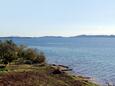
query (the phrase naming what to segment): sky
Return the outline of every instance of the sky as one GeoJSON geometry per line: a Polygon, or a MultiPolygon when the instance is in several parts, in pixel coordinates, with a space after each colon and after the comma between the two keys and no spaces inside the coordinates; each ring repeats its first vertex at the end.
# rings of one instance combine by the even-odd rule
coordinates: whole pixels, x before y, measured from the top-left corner
{"type": "Polygon", "coordinates": [[[85,34],[90,35],[108,35],[115,34],[115,0],[0,0],[0,36],[36,36],[34,37],[43,36],[73,36],[85,34]]]}

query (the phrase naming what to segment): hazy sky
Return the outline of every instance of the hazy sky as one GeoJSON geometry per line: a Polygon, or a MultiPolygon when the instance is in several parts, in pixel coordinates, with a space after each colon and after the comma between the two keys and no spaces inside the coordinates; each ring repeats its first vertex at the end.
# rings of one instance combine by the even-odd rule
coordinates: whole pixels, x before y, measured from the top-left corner
{"type": "Polygon", "coordinates": [[[56,36],[70,36],[82,34],[115,34],[115,0],[0,0],[0,36],[47,36],[51,35],[56,36]]]}

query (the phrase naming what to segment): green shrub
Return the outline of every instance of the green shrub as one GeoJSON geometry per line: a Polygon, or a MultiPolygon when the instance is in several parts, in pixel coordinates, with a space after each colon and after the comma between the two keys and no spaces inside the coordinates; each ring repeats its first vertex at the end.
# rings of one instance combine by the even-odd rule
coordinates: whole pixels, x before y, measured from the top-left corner
{"type": "Polygon", "coordinates": [[[8,70],[4,67],[6,66],[0,66],[0,72],[6,71],[8,70]]]}
{"type": "Polygon", "coordinates": [[[28,48],[22,45],[16,45],[13,41],[9,40],[5,40],[7,41],[0,41],[0,63],[2,63],[6,65],[14,61],[18,63],[30,63],[34,64],[43,63],[45,62],[45,56],[43,52],[38,52],[36,49],[28,48]]]}
{"type": "Polygon", "coordinates": [[[44,63],[46,59],[44,53],[43,52],[39,52],[36,57],[34,61],[34,63],[44,63]]]}
{"type": "Polygon", "coordinates": [[[6,65],[16,59],[17,59],[17,55],[18,51],[17,53],[18,48],[15,43],[14,43],[10,40],[8,40],[4,42],[0,42],[0,63],[2,63],[6,65]]]}
{"type": "Polygon", "coordinates": [[[40,63],[38,64],[43,63],[45,62],[45,56],[43,52],[39,52],[35,49],[34,49],[29,48],[25,50],[24,53],[24,58],[25,62],[23,63],[28,63],[37,64],[40,63]]]}

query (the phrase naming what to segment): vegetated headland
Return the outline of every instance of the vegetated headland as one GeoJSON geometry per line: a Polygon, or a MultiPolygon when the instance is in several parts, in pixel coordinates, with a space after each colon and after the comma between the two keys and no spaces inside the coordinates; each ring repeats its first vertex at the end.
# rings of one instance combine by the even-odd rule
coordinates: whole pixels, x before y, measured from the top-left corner
{"type": "Polygon", "coordinates": [[[44,54],[44,53],[39,50],[34,49],[30,48],[27,47],[23,45],[19,45],[15,44],[12,40],[8,40],[4,41],[0,41],[0,86],[100,86],[90,81],[89,77],[85,77],[77,75],[69,74],[71,73],[67,72],[73,70],[68,67],[63,65],[50,64],[47,64],[45,55],[44,54]]]}

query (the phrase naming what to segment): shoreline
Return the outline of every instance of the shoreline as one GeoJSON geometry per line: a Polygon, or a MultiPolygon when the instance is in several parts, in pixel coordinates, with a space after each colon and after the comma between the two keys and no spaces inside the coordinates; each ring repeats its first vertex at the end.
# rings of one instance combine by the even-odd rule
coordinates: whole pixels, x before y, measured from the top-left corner
{"type": "Polygon", "coordinates": [[[67,70],[65,71],[64,72],[71,76],[76,77],[82,78],[83,79],[87,81],[89,81],[100,86],[103,85],[101,83],[97,82],[95,78],[94,77],[90,77],[78,74],[77,74],[71,71],[73,70],[71,69],[67,66],[63,65],[49,64],[51,66],[57,69],[57,67],[60,71],[67,70]]]}
{"type": "Polygon", "coordinates": [[[113,83],[108,81],[109,82],[104,81],[106,82],[102,82],[95,79],[97,78],[93,77],[90,77],[79,74],[72,72],[72,68],[71,70],[68,66],[62,65],[58,65],[60,64],[56,65],[58,64],[48,64],[51,66],[57,69],[57,68],[61,71],[66,70],[64,72],[71,76],[83,78],[84,80],[89,81],[100,86],[113,86],[113,83]]]}

